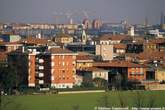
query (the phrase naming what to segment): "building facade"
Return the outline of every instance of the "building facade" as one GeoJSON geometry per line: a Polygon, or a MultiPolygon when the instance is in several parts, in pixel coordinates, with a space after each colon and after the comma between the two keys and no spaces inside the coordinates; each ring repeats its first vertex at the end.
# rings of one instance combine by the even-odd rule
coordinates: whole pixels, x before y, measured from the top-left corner
{"type": "Polygon", "coordinates": [[[96,46],[95,50],[96,48],[95,53],[99,58],[99,59],[104,61],[108,61],[113,59],[113,45],[96,45],[96,46]]]}

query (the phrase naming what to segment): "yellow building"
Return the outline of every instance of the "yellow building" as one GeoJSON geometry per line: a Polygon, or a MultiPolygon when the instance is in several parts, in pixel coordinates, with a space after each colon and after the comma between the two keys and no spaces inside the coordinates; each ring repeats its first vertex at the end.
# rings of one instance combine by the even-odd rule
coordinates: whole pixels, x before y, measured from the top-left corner
{"type": "Polygon", "coordinates": [[[144,44],[144,49],[145,51],[150,50],[148,51],[153,51],[157,49],[156,44],[151,42],[148,42],[144,44]]]}
{"type": "Polygon", "coordinates": [[[160,82],[164,80],[165,82],[165,68],[158,68],[155,74],[155,79],[159,81],[160,82]]]}
{"type": "Polygon", "coordinates": [[[54,40],[57,44],[58,43],[66,44],[73,43],[73,37],[70,36],[66,34],[61,34],[57,35],[54,39],[54,40]]]}
{"type": "Polygon", "coordinates": [[[93,59],[91,58],[87,55],[78,55],[76,59],[76,69],[80,70],[81,69],[89,67],[92,67],[93,65],[93,59]]]}

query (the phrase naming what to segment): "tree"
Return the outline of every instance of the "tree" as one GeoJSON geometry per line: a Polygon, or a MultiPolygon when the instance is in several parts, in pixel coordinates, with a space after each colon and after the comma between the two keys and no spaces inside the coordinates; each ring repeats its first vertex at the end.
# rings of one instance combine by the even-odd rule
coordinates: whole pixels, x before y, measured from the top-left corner
{"type": "Polygon", "coordinates": [[[2,66],[1,64],[0,69],[0,77],[1,91],[3,90],[4,91],[8,93],[9,94],[11,94],[12,91],[15,86],[16,82],[16,75],[15,77],[16,71],[14,70],[15,69],[11,67],[13,66],[2,66]]]}
{"type": "Polygon", "coordinates": [[[116,73],[118,74],[116,75],[114,81],[115,79],[114,83],[115,87],[117,90],[121,90],[122,88],[122,75],[120,73],[116,73]]]}

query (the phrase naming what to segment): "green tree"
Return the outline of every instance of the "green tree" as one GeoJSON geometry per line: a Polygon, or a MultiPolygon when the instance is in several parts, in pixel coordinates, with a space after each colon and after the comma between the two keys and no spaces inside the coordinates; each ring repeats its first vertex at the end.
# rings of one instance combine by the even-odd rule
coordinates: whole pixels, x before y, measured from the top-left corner
{"type": "Polygon", "coordinates": [[[16,73],[15,69],[11,66],[2,66],[1,64],[0,69],[0,78],[1,90],[2,90],[8,93],[8,94],[12,94],[11,93],[15,86],[16,82],[16,73]]]}

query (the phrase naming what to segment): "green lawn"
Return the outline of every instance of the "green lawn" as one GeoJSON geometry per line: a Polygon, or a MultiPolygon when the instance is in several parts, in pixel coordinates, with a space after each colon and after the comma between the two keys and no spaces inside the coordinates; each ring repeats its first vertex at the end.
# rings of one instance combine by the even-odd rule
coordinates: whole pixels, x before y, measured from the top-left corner
{"type": "MultiPolygon", "coordinates": [[[[132,106],[134,105],[134,101],[136,94],[136,92],[127,91],[123,92],[111,92],[113,91],[106,93],[95,93],[77,94],[64,94],[58,95],[60,94],[52,95],[37,95],[19,96],[12,96],[13,100],[15,101],[14,105],[10,105],[8,108],[8,110],[14,110],[16,107],[16,110],[74,110],[73,107],[73,106],[78,105],[79,107],[79,109],[77,110],[94,110],[94,107],[98,105],[99,101],[97,100],[101,100],[101,96],[102,97],[106,94],[108,95],[108,99],[112,106],[120,106],[119,95],[117,94],[121,94],[120,95],[128,105],[128,106],[132,106]]],[[[165,106],[165,91],[144,91],[141,93],[145,94],[142,96],[146,99],[144,99],[144,104],[147,105],[147,101],[149,98],[147,97],[154,97],[156,101],[156,106],[163,107],[161,106],[165,106]]]]}

